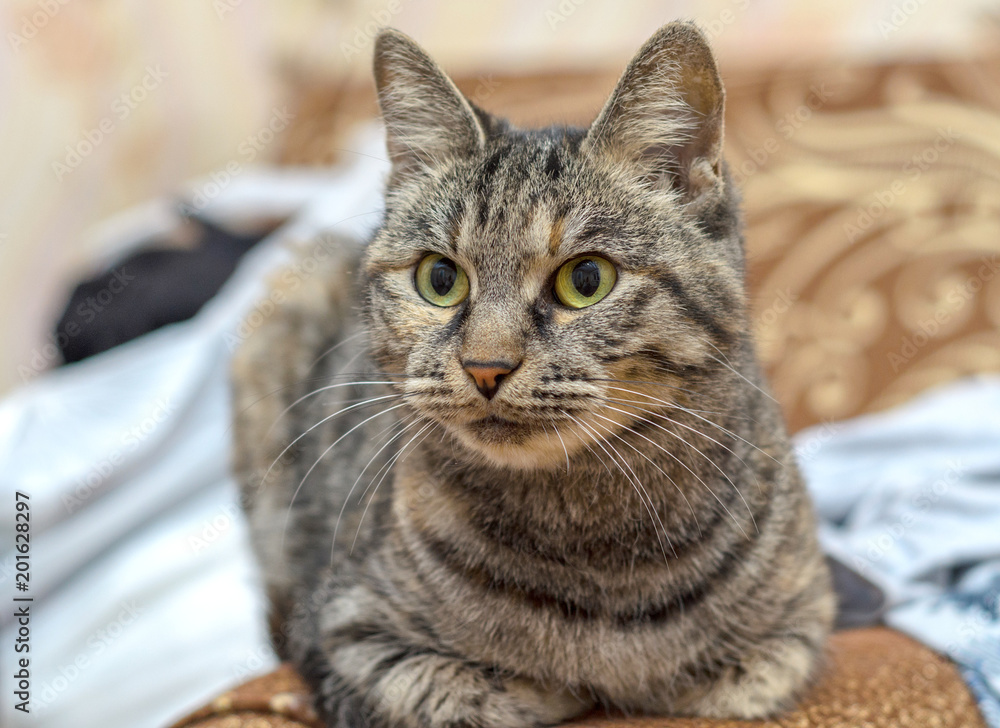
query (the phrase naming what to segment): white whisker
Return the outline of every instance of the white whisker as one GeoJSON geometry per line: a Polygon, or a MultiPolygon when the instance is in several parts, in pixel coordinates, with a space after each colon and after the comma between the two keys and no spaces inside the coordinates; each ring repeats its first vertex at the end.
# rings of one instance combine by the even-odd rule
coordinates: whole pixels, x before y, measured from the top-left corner
{"type": "MultiPolygon", "coordinates": [[[[277,463],[293,446],[310,432],[326,422],[346,412],[362,406],[366,406],[378,401],[397,398],[401,399],[409,395],[404,394],[394,394],[369,399],[346,407],[322,419],[295,438],[286,446],[272,462],[262,478],[258,488],[258,492],[265,482],[272,469],[277,463]]],[[[379,413],[373,417],[380,415],[403,406],[407,403],[403,402],[379,413]]],[[[356,426],[343,435],[337,442],[356,428],[356,426]]],[[[364,424],[367,420],[359,424],[364,424]]]]}
{"type": "MultiPolygon", "coordinates": [[[[747,509],[754,527],[758,531],[754,517],[745,499],[739,489],[722,469],[696,447],[677,434],[660,425],[649,420],[645,420],[655,427],[676,438],[686,445],[712,465],[726,478],[740,497],[747,509]]],[[[661,447],[664,453],[673,458],[699,480],[712,494],[733,520],[736,525],[745,537],[749,538],[745,531],[719,497],[694,471],[667,449],[661,447]]],[[[615,410],[631,417],[636,416],[608,405],[609,409],[615,410]]]]}
{"type": "MultiPolygon", "coordinates": [[[[342,339],[336,344],[326,350],[315,359],[309,366],[307,371],[311,371],[320,361],[346,344],[368,334],[370,330],[366,327],[355,333],[342,339]]],[[[363,353],[365,349],[361,348],[359,352],[363,353]]]]}
{"type": "Polygon", "coordinates": [[[415,413],[402,420],[396,421],[379,433],[379,436],[384,436],[385,433],[393,428],[402,426],[401,429],[390,438],[385,441],[369,459],[365,466],[361,470],[344,498],[333,533],[333,539],[335,543],[341,521],[351,497],[361,478],[381,452],[404,434],[412,426],[419,422],[419,415],[415,413]]]}
{"type": "Polygon", "coordinates": [[[368,385],[387,385],[395,383],[391,381],[359,381],[357,382],[346,382],[329,385],[315,389],[297,399],[282,411],[274,420],[265,434],[265,437],[270,434],[277,423],[285,415],[293,408],[305,400],[323,392],[344,387],[368,385]]]}
{"type": "MultiPolygon", "coordinates": [[[[622,466],[605,447],[599,434],[592,430],[579,419],[571,416],[563,410],[559,410],[565,415],[577,423],[576,424],[586,432],[594,437],[594,441],[609,457],[633,488],[650,517],[653,528],[657,536],[657,540],[664,558],[664,564],[670,564],[664,546],[663,541],[660,537],[660,532],[656,529],[658,517],[654,516],[652,507],[643,496],[644,488],[640,491],[641,484],[639,485],[631,479],[622,466]]],[[[663,528],[661,522],[660,527],[668,543],[670,543],[669,537],[663,528]]],[[[608,443],[609,447],[617,453],[617,451],[608,443]]],[[[670,544],[671,551],[674,551],[672,544],[670,544]]],[[[676,551],[674,555],[676,559],[676,551]]]]}
{"type": "MultiPolygon", "coordinates": [[[[624,456],[608,441],[606,441],[608,445],[628,469],[632,475],[636,484],[642,491],[640,499],[644,498],[648,504],[647,509],[650,513],[651,517],[655,518],[654,528],[658,524],[676,560],[677,554],[667,533],[664,525],[658,511],[654,508],[653,500],[633,469],[624,456]]],[[[600,427],[611,435],[621,440],[622,438],[609,427],[595,422],[592,425],[600,427]]],[[[611,422],[615,422],[608,418],[604,418],[611,422]]]]}
{"type": "Polygon", "coordinates": [[[568,454],[568,450],[555,422],[553,420],[552,425],[558,439],[563,447],[566,460],[566,471],[568,475],[570,468],[570,459],[568,454]]]}
{"type": "Polygon", "coordinates": [[[354,548],[362,526],[364,518],[381,484],[394,465],[404,457],[408,447],[423,433],[426,432],[414,448],[418,447],[437,424],[432,421],[424,425],[390,460],[384,468],[384,472],[373,490],[371,496],[366,504],[358,523],[358,527],[355,534],[349,553],[353,553],[354,548]]]}
{"type": "Polygon", "coordinates": [[[284,541],[293,505],[299,493],[309,476],[328,453],[332,451],[334,447],[360,427],[373,419],[405,405],[405,402],[383,410],[373,415],[358,423],[349,429],[339,437],[324,450],[304,475],[295,489],[287,507],[286,517],[282,537],[282,550],[284,547],[284,541]]]}
{"type": "MultiPolygon", "coordinates": [[[[666,478],[682,497],[690,510],[701,535],[702,530],[695,511],[692,505],[686,495],[669,474],[668,474],[654,461],[650,457],[640,450],[634,445],[626,440],[619,433],[613,433],[615,437],[633,449],[637,453],[644,458],[666,478]]],[[[657,448],[663,449],[660,444],[630,428],[629,429],[633,434],[645,440],[657,448]]],[[[592,414],[612,422],[614,421],[596,413],[592,414]]]]}
{"type": "MultiPolygon", "coordinates": [[[[692,427],[677,421],[659,412],[639,406],[630,402],[618,398],[604,397],[606,401],[619,402],[640,411],[665,420],[673,424],[691,431],[709,440],[733,455],[750,473],[754,479],[758,491],[762,490],[755,470],[744,461],[737,453],[727,446],[708,435],[692,427]]],[[[615,410],[631,416],[632,414],[619,410],[615,410]]],[[[649,422],[640,416],[639,419],[649,422]]],[[[724,473],[722,474],[729,479],[729,476],[724,473]]],[[[716,466],[722,472],[720,467],[716,466]]]]}
{"type": "Polygon", "coordinates": [[[713,360],[727,368],[748,384],[773,402],[777,404],[777,400],[772,396],[766,392],[731,365],[728,359],[722,351],[710,341],[705,341],[714,348],[726,361],[724,362],[712,355],[709,355],[713,360]]]}
{"type": "Polygon", "coordinates": [[[625,392],[633,395],[646,398],[664,406],[686,412],[723,432],[723,433],[743,442],[778,464],[784,466],[781,462],[765,451],[753,443],[728,429],[706,418],[702,417],[697,414],[698,410],[692,410],[675,403],[660,399],[647,394],[625,388],[615,387],[609,387],[607,388],[625,392]]]}

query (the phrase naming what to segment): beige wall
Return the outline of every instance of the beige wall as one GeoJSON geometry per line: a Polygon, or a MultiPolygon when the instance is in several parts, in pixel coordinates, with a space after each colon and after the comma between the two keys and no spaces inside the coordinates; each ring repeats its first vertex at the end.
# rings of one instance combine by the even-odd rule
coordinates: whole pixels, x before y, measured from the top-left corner
{"type": "Polygon", "coordinates": [[[5,0],[0,9],[0,343],[0,393],[23,381],[17,370],[49,361],[42,349],[69,282],[102,252],[88,231],[101,219],[144,200],[176,191],[184,181],[222,167],[236,156],[240,143],[260,130],[288,101],[283,69],[293,67],[325,75],[367,75],[372,33],[378,24],[391,24],[412,34],[455,72],[608,66],[621,66],[639,43],[661,23],[679,16],[698,19],[711,35],[726,65],[802,61],[809,57],[973,52],[982,45],[988,19],[979,0],[910,0],[807,3],[790,0],[635,0],[627,3],[604,0],[482,1],[406,0],[5,0]]]}

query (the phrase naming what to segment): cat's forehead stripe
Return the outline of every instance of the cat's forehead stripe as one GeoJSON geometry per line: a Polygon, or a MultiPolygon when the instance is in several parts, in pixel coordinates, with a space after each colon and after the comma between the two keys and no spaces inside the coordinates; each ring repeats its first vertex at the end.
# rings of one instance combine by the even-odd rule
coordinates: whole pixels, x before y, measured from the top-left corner
{"type": "Polygon", "coordinates": [[[563,237],[564,225],[564,218],[560,216],[555,219],[551,225],[549,236],[549,244],[548,251],[551,256],[557,256],[563,237]]]}

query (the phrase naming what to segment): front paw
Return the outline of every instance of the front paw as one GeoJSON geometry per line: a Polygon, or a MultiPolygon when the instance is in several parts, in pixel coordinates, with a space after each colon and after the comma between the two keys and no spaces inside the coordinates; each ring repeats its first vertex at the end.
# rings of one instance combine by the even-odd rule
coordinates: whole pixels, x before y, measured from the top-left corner
{"type": "Polygon", "coordinates": [[[794,638],[776,640],[736,665],[728,666],[710,682],[687,691],[675,704],[677,711],[684,714],[710,718],[762,719],[772,717],[792,707],[808,684],[820,656],[818,647],[794,638]]]}
{"type": "Polygon", "coordinates": [[[329,680],[321,691],[329,727],[363,726],[367,728],[457,728],[464,726],[479,728],[534,728],[558,723],[578,715],[592,707],[592,700],[579,698],[566,689],[548,690],[525,678],[500,676],[487,668],[434,652],[408,656],[369,675],[369,680],[363,680],[363,670],[351,674],[346,671],[329,680]]]}

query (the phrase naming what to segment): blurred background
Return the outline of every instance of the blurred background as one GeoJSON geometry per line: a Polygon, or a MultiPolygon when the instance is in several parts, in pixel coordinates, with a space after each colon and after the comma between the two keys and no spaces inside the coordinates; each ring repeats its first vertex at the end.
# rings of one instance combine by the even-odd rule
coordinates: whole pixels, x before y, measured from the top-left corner
{"type": "MultiPolygon", "coordinates": [[[[940,384],[1000,370],[1000,4],[994,0],[843,0],[806,3],[789,0],[296,0],[6,0],[0,7],[0,460],[2,490],[29,489],[37,499],[38,649],[45,657],[36,681],[38,711],[22,725],[159,725],[226,686],[274,666],[263,635],[242,524],[226,469],[227,413],[225,371],[243,311],[262,308],[262,289],[229,296],[193,319],[93,357],[118,342],[195,314],[257,241],[319,199],[327,215],[304,230],[376,210],[383,156],[369,74],[373,37],[386,24],[409,33],[439,61],[473,102],[522,124],[590,121],[628,60],[659,25],[679,17],[698,21],[716,49],[727,88],[727,157],[745,198],[750,296],[760,353],[792,431],[818,424],[805,443],[818,447],[835,436],[843,419],[888,409],[940,384]],[[225,249],[224,261],[177,257],[170,281],[125,286],[121,278],[158,268],[169,254],[210,248],[225,249]],[[155,304],[171,309],[137,325],[136,311],[155,304]],[[123,266],[122,261],[151,245],[159,252],[123,266]],[[192,298],[175,282],[199,280],[192,298]]],[[[241,267],[243,286],[280,260],[265,251],[241,267]]],[[[12,570],[5,514],[0,581],[10,585],[12,570]]]]}
{"type": "MultiPolygon", "coordinates": [[[[895,226],[936,205],[942,185],[963,187],[964,202],[978,204],[985,168],[995,157],[995,137],[997,3],[980,0],[891,0],[800,3],[783,0],[460,2],[424,0],[299,0],[200,0],[154,3],[135,0],[11,0],[0,7],[0,154],[0,392],[8,391],[61,361],[53,345],[53,329],[74,284],[118,256],[138,216],[137,204],[190,190],[192,181],[265,164],[322,165],[337,161],[351,124],[374,114],[369,77],[372,38],[379,24],[394,25],[420,40],[479,104],[523,122],[587,121],[599,106],[624,63],[656,26],[676,17],[698,20],[716,47],[730,90],[728,153],[746,190],[751,218],[751,256],[773,256],[793,233],[762,221],[756,202],[791,204],[839,205],[864,221],[879,192],[894,198],[866,229],[840,220],[837,245],[853,246],[880,230],[890,233],[868,251],[914,250],[923,244],[895,226]],[[961,125],[961,138],[940,141],[934,164],[902,170],[907,161],[931,143],[944,123],[961,125]],[[904,193],[888,189],[898,176],[904,193]]],[[[878,389],[905,374],[936,350],[935,337],[893,369],[887,357],[945,295],[951,276],[967,274],[936,262],[882,288],[892,299],[871,292],[873,278],[854,282],[838,294],[848,317],[866,317],[864,337],[886,334],[886,310],[908,296],[893,346],[878,353],[876,371],[850,355],[827,321],[821,332],[833,338],[819,347],[795,347],[803,366],[785,386],[796,424],[860,412],[878,389]],[[933,290],[914,291],[914,275],[933,290]]],[[[770,269],[756,271],[767,321],[761,321],[769,364],[816,330],[815,310],[774,299],[779,291],[798,300],[828,274],[833,250],[826,244],[813,272],[766,283],[770,269]],[[790,323],[787,308],[799,310],[805,319],[790,323]]],[[[976,309],[964,304],[942,329],[947,333],[976,309]]],[[[911,377],[935,378],[923,370],[911,377]]]]}

